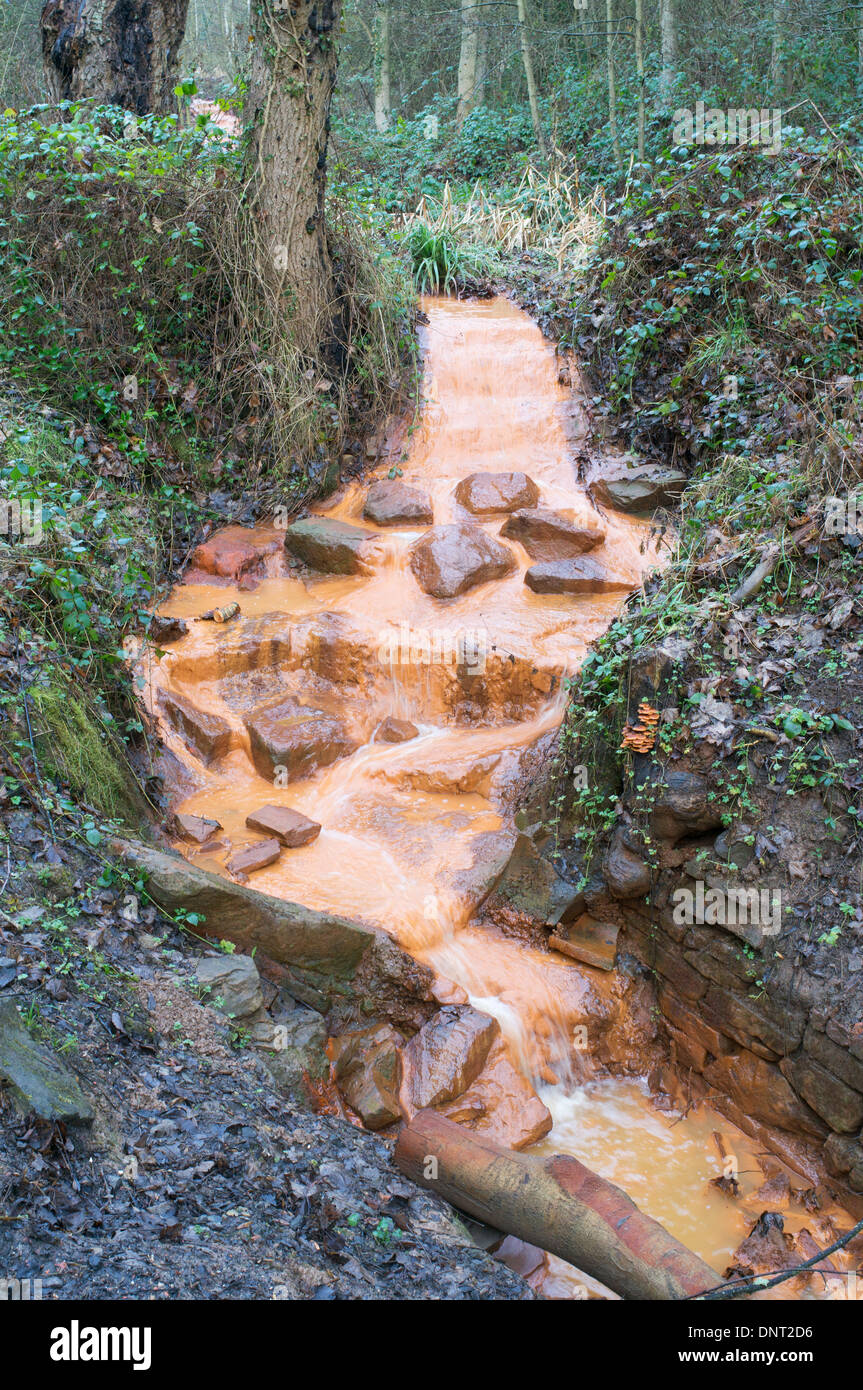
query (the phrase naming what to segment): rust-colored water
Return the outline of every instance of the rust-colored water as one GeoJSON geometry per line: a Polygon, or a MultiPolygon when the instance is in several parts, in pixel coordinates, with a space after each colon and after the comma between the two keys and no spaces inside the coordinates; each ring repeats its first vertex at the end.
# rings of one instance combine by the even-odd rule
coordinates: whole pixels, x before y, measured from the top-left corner
{"type": "MultiPolygon", "coordinates": [[[[592,1080],[589,1053],[572,1051],[575,1025],[602,1031],[614,1018],[621,997],[616,979],[469,923],[485,877],[512,843],[511,798],[524,758],[560,721],[564,696],[560,678],[576,670],[588,643],[604,630],[621,603],[620,596],[538,596],[522,582],[529,558],[516,543],[517,571],[446,602],[426,596],[407,567],[406,550],[421,530],[384,531],[365,576],[292,578],[281,556],[269,561],[269,576],[251,593],[200,583],[178,586],[164,610],[188,618],[236,597],[244,618],[260,618],[261,640],[291,630],[291,656],[272,667],[229,649],[230,629],[200,622],[147,672],[153,711],[159,691],[172,690],[227,720],[234,731],[232,751],[207,769],[167,725],[163,737],[187,777],[176,809],[216,818],[224,828],[215,853],[181,847],[200,864],[221,873],[231,850],[261,838],[246,828],[245,817],[265,803],[287,804],[322,823],[320,838],[254,874],[256,889],[380,925],[441,977],[440,998],[466,999],[498,1018],[512,1061],[553,1113],[555,1127],[538,1150],[571,1152],[614,1180],[719,1271],[746,1232],[753,1213],[708,1185],[722,1171],[711,1133],[720,1128],[752,1175],[743,1185],[750,1190],[764,1180],[747,1139],[710,1112],[667,1118],[652,1108],[644,1086],[634,1081],[592,1080]],[[302,694],[344,718],[359,750],[303,781],[276,788],[253,768],[242,715],[280,689],[302,694]],[[487,701],[476,711],[464,702],[454,670],[425,661],[422,636],[432,631],[479,635],[486,658],[487,701]],[[400,746],[370,742],[373,729],[387,714],[415,722],[421,736],[400,746]]],[[[525,471],[542,489],[541,504],[597,520],[588,496],[575,477],[570,440],[580,427],[570,388],[559,385],[554,356],[529,318],[504,299],[480,302],[427,301],[425,408],[401,463],[404,480],[431,494],[437,524],[465,517],[451,495],[458,480],[473,472],[525,471]]],[[[635,584],[655,559],[645,524],[619,515],[607,522],[607,540],[594,556],[635,584]]],[[[517,1142],[523,1094],[489,1107],[489,1129],[500,1139],[517,1142]]],[[[344,488],[326,512],[359,526],[368,480],[344,488]]],[[[545,1284],[549,1293],[576,1297],[583,1277],[554,1260],[545,1284]]],[[[506,1091],[507,1072],[502,1069],[488,1083],[506,1091]]],[[[502,518],[485,526],[496,536],[502,518]]]]}

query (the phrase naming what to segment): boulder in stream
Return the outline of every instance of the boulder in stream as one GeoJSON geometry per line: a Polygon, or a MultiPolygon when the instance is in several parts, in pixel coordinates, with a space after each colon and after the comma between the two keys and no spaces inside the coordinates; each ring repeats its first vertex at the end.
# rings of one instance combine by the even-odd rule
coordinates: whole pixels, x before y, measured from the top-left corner
{"type": "Polygon", "coordinates": [[[456,596],[482,583],[506,576],[516,568],[516,561],[512,552],[475,523],[463,522],[434,527],[410,548],[410,565],[420,587],[434,597],[444,599],[456,596]]]}
{"type": "Polygon", "coordinates": [[[525,574],[525,583],[533,592],[548,594],[591,594],[630,591],[637,586],[631,581],[613,573],[591,556],[580,556],[567,559],[540,562],[530,567],[525,574]]]}
{"type": "Polygon", "coordinates": [[[167,833],[178,839],[201,845],[206,843],[222,828],[221,823],[214,819],[183,813],[176,813],[170,817],[166,827],[167,833]]]}
{"type": "Polygon", "coordinates": [[[364,517],[381,526],[404,526],[432,525],[434,518],[432,501],[426,493],[397,479],[383,479],[373,483],[368,492],[363,512],[364,517]]]}
{"type": "Polygon", "coordinates": [[[373,533],[333,518],[314,515],[295,522],[286,528],[284,535],[285,550],[313,569],[332,574],[356,574],[365,571],[364,562],[376,539],[373,533]]]}
{"type": "Polygon", "coordinates": [[[481,518],[489,518],[504,513],[535,507],[540,497],[540,490],[536,483],[523,472],[479,473],[469,475],[460,481],[454,491],[457,502],[469,512],[481,518]]]}
{"type": "Polygon", "coordinates": [[[532,559],[545,562],[571,559],[595,548],[605,540],[605,530],[598,525],[584,521],[573,512],[563,512],[542,508],[515,511],[502,526],[500,535],[520,543],[532,559]]]}
{"type": "Polygon", "coordinates": [[[339,718],[320,709],[303,705],[293,697],[279,698],[253,710],[246,721],[253,761],[259,774],[270,781],[279,767],[285,768],[287,781],[294,781],[355,751],[356,746],[339,718]]]}
{"type": "Polygon", "coordinates": [[[279,546],[278,538],[271,534],[264,535],[240,526],[229,526],[217,532],[196,548],[192,555],[190,568],[192,573],[186,575],[186,581],[211,576],[238,581],[242,578],[249,578],[254,573],[262,573],[265,556],[278,550],[279,546]]]}
{"type": "Polygon", "coordinates": [[[391,715],[383,720],[374,732],[374,741],[392,744],[396,744],[412,740],[419,736],[419,731],[415,725],[409,721],[396,718],[391,715]]]}
{"type": "Polygon", "coordinates": [[[496,1019],[469,1006],[445,1006],[407,1043],[404,1056],[412,1103],[418,1109],[439,1105],[462,1095],[479,1075],[485,1063],[492,1045],[501,1032],[496,1019]]]}
{"type": "Polygon", "coordinates": [[[245,875],[268,866],[277,860],[281,852],[282,846],[277,838],[269,838],[244,847],[235,853],[227,860],[226,867],[229,873],[236,875],[245,875]]]}
{"type": "Polygon", "coordinates": [[[303,814],[289,807],[276,805],[266,805],[246,817],[246,826],[276,838],[287,848],[297,848],[312,842],[317,838],[321,831],[321,824],[307,817],[303,814]]]}

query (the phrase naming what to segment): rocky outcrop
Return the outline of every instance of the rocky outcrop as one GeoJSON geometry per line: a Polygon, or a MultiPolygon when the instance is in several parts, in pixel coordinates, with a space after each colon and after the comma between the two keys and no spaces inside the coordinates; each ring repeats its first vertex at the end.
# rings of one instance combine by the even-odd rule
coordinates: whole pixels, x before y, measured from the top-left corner
{"type": "Polygon", "coordinates": [[[605,540],[605,530],[597,524],[590,524],[579,519],[572,513],[537,508],[513,512],[501,528],[500,536],[519,542],[533,560],[544,562],[560,561],[577,557],[598,546],[605,540]]]}
{"type": "Polygon", "coordinates": [[[33,1114],[43,1120],[74,1124],[89,1124],[94,1120],[95,1111],[93,1103],[70,1068],[54,1053],[37,1041],[24,1025],[12,998],[0,999],[0,1083],[7,1085],[18,1108],[25,1114],[33,1114]]]}
{"type": "Polygon", "coordinates": [[[138,843],[117,841],[116,850],[146,875],[147,891],[154,901],[173,917],[179,911],[196,913],[201,919],[195,930],[211,937],[233,941],[245,955],[255,950],[255,961],[264,971],[271,969],[293,997],[330,1017],[334,1028],[354,1026],[366,1000],[374,998],[382,1014],[413,1033],[435,1010],[432,971],[414,962],[384,933],[330,913],[320,912],[252,890],[197,867],[178,857],[138,843]]]}
{"type": "Polygon", "coordinates": [[[535,507],[540,497],[540,491],[536,483],[522,472],[503,472],[499,473],[474,473],[460,481],[454,491],[455,500],[474,516],[487,519],[504,513],[535,507]]]}
{"type": "Polygon", "coordinates": [[[428,495],[420,489],[408,485],[396,479],[384,479],[372,484],[366,498],[363,515],[378,526],[408,526],[431,525],[434,519],[432,502],[428,495]]]}
{"type": "Polygon", "coordinates": [[[410,553],[411,569],[420,587],[434,597],[444,599],[454,597],[482,583],[504,577],[516,568],[516,561],[512,552],[474,523],[465,522],[435,527],[412,546],[410,553]]]}

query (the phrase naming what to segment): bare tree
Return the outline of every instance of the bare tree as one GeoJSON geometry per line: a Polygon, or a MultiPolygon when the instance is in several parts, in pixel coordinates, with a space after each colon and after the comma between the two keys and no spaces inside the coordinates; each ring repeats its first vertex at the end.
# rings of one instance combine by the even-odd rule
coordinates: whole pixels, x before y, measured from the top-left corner
{"type": "Polygon", "coordinates": [[[482,79],[480,45],[480,28],[477,15],[477,0],[461,0],[461,26],[458,74],[458,88],[457,123],[460,127],[465,118],[474,107],[482,103],[482,94],[480,87],[482,79]]]}
{"type": "Polygon", "coordinates": [[[541,153],[545,157],[547,150],[539,109],[537,91],[528,24],[527,0],[517,0],[518,28],[534,135],[541,153]]]}
{"type": "Polygon", "coordinates": [[[663,104],[668,102],[678,67],[678,43],[675,7],[675,0],[660,0],[660,24],[661,66],[659,86],[660,97],[663,104]]]}
{"type": "Polygon", "coordinates": [[[375,78],[375,126],[380,133],[388,130],[391,122],[391,52],[389,0],[376,0],[375,13],[374,48],[375,78]]]}
{"type": "Polygon", "coordinates": [[[340,0],[253,0],[253,53],[245,116],[251,128],[248,157],[252,207],[258,214],[267,269],[280,292],[289,296],[295,340],[302,351],[313,352],[329,332],[333,294],[332,268],[325,229],[324,204],[330,109],[336,71],[335,37],[340,17],[340,0]]]}
{"type": "Polygon", "coordinates": [[[643,164],[645,157],[645,108],[644,91],[645,77],[643,44],[644,30],[643,0],[635,0],[635,46],[637,81],[638,120],[637,127],[638,157],[639,164],[643,164]]]}
{"type": "Polygon", "coordinates": [[[773,0],[772,7],[773,28],[772,35],[771,65],[770,70],[774,94],[781,98],[785,95],[786,77],[786,7],[785,0],[773,0]]]}
{"type": "Polygon", "coordinates": [[[623,169],[623,160],[619,137],[617,121],[617,109],[616,86],[614,59],[614,17],[613,0],[606,0],[607,74],[608,91],[609,123],[615,159],[619,170],[623,169]]]}

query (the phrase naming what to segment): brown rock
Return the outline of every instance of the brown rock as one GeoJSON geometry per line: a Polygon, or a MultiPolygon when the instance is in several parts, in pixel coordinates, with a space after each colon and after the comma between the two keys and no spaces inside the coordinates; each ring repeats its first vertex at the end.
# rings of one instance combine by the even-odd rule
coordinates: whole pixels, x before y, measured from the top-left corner
{"type": "Polygon", "coordinates": [[[176,838],[199,844],[203,844],[222,828],[221,824],[216,820],[183,813],[176,813],[170,819],[167,827],[168,833],[176,838]]]}
{"type": "Polygon", "coordinates": [[[715,1057],[719,1057],[732,1051],[734,1044],[717,1029],[706,1023],[694,1009],[685,1005],[666,989],[660,989],[658,997],[659,1006],[663,1014],[676,1029],[715,1057]]]}
{"type": "Polygon", "coordinates": [[[258,870],[271,864],[277,860],[281,852],[282,847],[279,840],[273,838],[258,842],[238,851],[227,861],[226,868],[231,874],[245,874],[258,870]]]}
{"type": "Polygon", "coordinates": [[[548,943],[562,953],[593,967],[609,971],[614,968],[616,957],[616,946],[619,930],[616,924],[599,921],[585,912],[575,922],[559,925],[548,943]]]}
{"type": "Polygon", "coordinates": [[[625,842],[623,835],[618,829],[612,838],[603,866],[603,873],[610,892],[615,897],[622,899],[643,896],[649,891],[651,883],[651,872],[649,867],[625,842]]]}
{"type": "Polygon", "coordinates": [[[673,506],[678,502],[687,480],[685,474],[675,469],[643,468],[634,471],[628,476],[611,479],[596,479],[589,485],[589,492],[597,502],[628,513],[652,510],[662,506],[673,506]]]}
{"type": "Polygon", "coordinates": [[[168,720],[187,746],[207,764],[225,755],[229,750],[232,739],[232,730],[227,721],[216,715],[196,708],[189,700],[175,693],[163,692],[161,702],[168,720]]]}
{"type": "Polygon", "coordinates": [[[411,740],[419,736],[419,730],[410,721],[398,719],[390,716],[383,720],[375,731],[374,741],[395,744],[411,740]]]}
{"type": "Polygon", "coordinates": [[[529,1083],[510,1061],[504,1039],[501,1035],[494,1041],[483,1070],[467,1091],[455,1099],[440,1106],[440,1114],[517,1151],[539,1141],[552,1127],[552,1116],[529,1083]]]}
{"type": "Polygon", "coordinates": [[[296,781],[317,768],[327,766],[354,751],[356,746],[339,719],[320,710],[302,705],[295,699],[279,697],[277,701],[258,707],[246,721],[254,764],[261,776],[271,780],[277,767],[285,767],[288,781],[296,781]]]}
{"type": "Polygon", "coordinates": [[[479,584],[506,576],[516,568],[516,559],[510,550],[488,535],[477,524],[466,522],[434,527],[410,548],[410,564],[416,580],[424,591],[438,598],[454,597],[479,584]]]}
{"type": "Polygon", "coordinates": [[[540,497],[539,487],[524,472],[504,472],[500,473],[473,473],[458,483],[454,495],[459,504],[474,515],[484,518],[492,517],[498,514],[535,507],[540,497]]]}
{"type": "Polygon", "coordinates": [[[191,568],[214,576],[236,580],[261,566],[264,555],[276,549],[278,544],[274,539],[262,540],[246,528],[234,526],[221,530],[197,547],[191,558],[191,568]]]}
{"type": "Polygon", "coordinates": [[[781,1129],[823,1137],[826,1129],[797,1097],[778,1067],[746,1051],[742,1053],[720,1057],[707,1065],[704,1074],[711,1085],[731,1099],[744,1113],[781,1129]]]}
{"type": "Polygon", "coordinates": [[[525,582],[532,591],[539,593],[587,594],[631,591],[638,586],[631,581],[614,574],[592,557],[576,557],[569,559],[547,561],[535,564],[526,571],[525,582]]]}
{"type": "Polygon", "coordinates": [[[863,1123],[863,1097],[805,1054],[793,1060],[785,1059],[780,1063],[781,1070],[791,1083],[795,1090],[828,1125],[832,1131],[848,1134],[858,1131],[863,1123]]]}
{"type": "Polygon", "coordinates": [[[380,1129],[400,1119],[398,1096],[401,1079],[401,1061],[399,1050],[403,1039],[389,1024],[379,1024],[343,1035],[333,1040],[330,1048],[337,1082],[348,1103],[361,1117],[365,1125],[372,1130],[380,1129]]]}
{"type": "Polygon", "coordinates": [[[147,638],[153,645],[160,646],[179,640],[188,633],[188,625],[183,619],[166,615],[154,614],[151,618],[147,631],[147,638]]]}
{"type": "Polygon", "coordinates": [[[374,482],[368,492],[363,513],[365,517],[380,526],[418,525],[431,525],[434,519],[432,502],[427,494],[396,479],[392,480],[387,479],[374,482]]]}
{"type": "Polygon", "coordinates": [[[411,1100],[417,1109],[438,1105],[462,1095],[480,1073],[493,1043],[500,1033],[498,1021],[469,1006],[445,1006],[410,1040],[405,1049],[405,1063],[410,1079],[411,1100]]]}
{"type": "Polygon", "coordinates": [[[291,848],[303,846],[315,840],[321,832],[321,825],[295,810],[288,807],[275,805],[266,805],[247,817],[245,822],[248,827],[274,837],[286,847],[291,848]]]}
{"type": "Polygon", "coordinates": [[[312,568],[328,573],[349,574],[362,572],[365,567],[364,562],[376,538],[373,533],[334,519],[320,516],[310,516],[294,523],[284,531],[284,544],[288,552],[312,568]]]}
{"type": "Polygon", "coordinates": [[[545,562],[574,558],[600,545],[605,540],[605,531],[599,525],[589,525],[576,519],[575,514],[540,508],[515,511],[501,527],[500,536],[520,542],[532,559],[545,562]]]}

